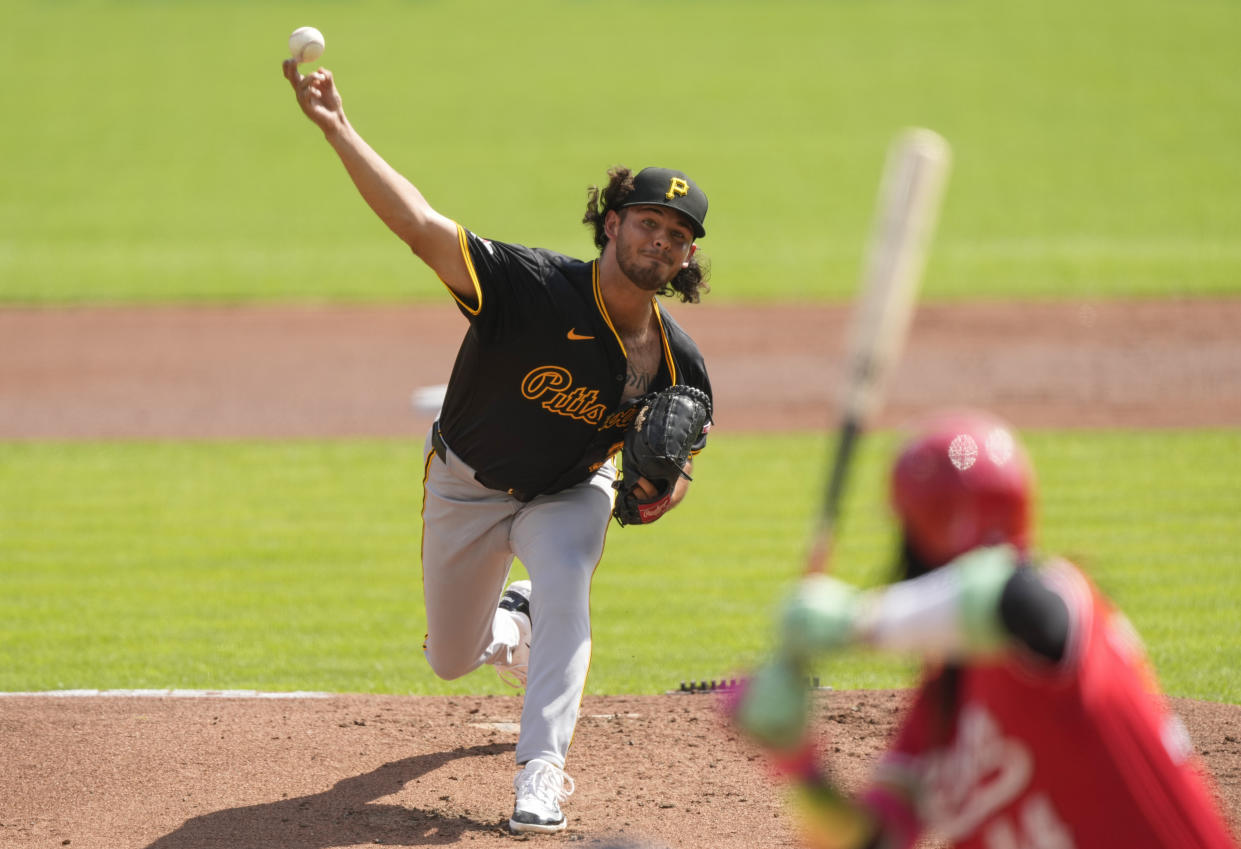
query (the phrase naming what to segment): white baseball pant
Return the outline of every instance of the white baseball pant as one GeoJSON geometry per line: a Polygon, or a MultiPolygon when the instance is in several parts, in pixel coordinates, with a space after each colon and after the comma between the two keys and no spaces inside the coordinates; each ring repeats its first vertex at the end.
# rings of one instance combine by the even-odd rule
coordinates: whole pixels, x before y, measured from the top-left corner
{"type": "Polygon", "coordinates": [[[496,611],[515,555],[530,574],[532,634],[530,660],[516,759],[519,765],[537,757],[563,767],[575,727],[588,670],[591,647],[589,595],[592,576],[601,558],[613,504],[616,467],[609,461],[589,479],[569,489],[523,503],[505,493],[485,487],[474,478],[474,471],[448,448],[445,458],[435,457],[429,432],[425,447],[422,560],[427,629],[424,654],[436,675],[449,681],[507,654],[517,643],[517,630],[508,613],[496,611]]]}

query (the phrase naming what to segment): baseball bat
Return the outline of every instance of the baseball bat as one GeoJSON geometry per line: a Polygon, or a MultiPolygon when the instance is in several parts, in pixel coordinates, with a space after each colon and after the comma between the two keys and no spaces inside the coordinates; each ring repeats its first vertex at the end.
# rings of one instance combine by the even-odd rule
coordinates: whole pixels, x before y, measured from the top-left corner
{"type": "Polygon", "coordinates": [[[839,401],[840,419],[826,489],[808,556],[806,574],[823,573],[827,568],[850,463],[864,428],[880,404],[885,381],[899,355],[908,331],[917,291],[951,163],[951,148],[942,136],[925,128],[913,128],[899,135],[890,148],[881,179],[877,211],[868,246],[867,256],[851,319],[844,376],[839,401]]]}

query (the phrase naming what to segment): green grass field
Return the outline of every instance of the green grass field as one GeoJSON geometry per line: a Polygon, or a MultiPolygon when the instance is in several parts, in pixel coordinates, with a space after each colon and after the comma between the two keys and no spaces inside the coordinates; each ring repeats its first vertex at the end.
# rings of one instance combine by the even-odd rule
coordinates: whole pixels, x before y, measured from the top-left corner
{"type": "Polygon", "coordinates": [[[335,71],[355,125],[441,209],[481,234],[581,254],[592,249],[581,220],[586,190],[612,164],[672,164],[692,173],[712,198],[705,252],[716,262],[714,300],[845,297],[856,281],[885,147],[900,127],[918,123],[940,131],[955,145],[956,164],[925,288],[927,297],[1198,294],[1241,291],[1241,174],[1234,141],[1241,133],[1241,90],[1235,70],[1241,8],[1234,0],[1048,0],[1038,3],[781,0],[606,3],[556,0],[522,2],[96,2],[9,0],[0,45],[16,79],[0,93],[5,129],[0,140],[0,301],[58,301],[438,298],[440,288],[364,207],[318,132],[300,114],[278,69],[289,30],[311,22],[328,36],[324,64],[335,71]]]}
{"type": "MultiPolygon", "coordinates": [[[[1241,85],[1236,74],[1241,8],[1234,0],[993,3],[982,0],[704,0],[610,4],[577,0],[328,3],[9,0],[0,42],[12,79],[0,91],[0,304],[443,299],[442,289],[365,208],[319,133],[301,116],[279,71],[289,30],[318,25],[355,125],[441,209],[480,234],[587,255],[592,249],[580,221],[586,190],[611,164],[668,164],[691,172],[712,198],[704,250],[715,262],[712,301],[845,299],[857,281],[886,145],[903,126],[928,125],[953,143],[956,163],[923,290],[928,299],[1241,295],[1241,85]]],[[[346,442],[0,444],[0,690],[131,687],[213,687],[412,693],[501,692],[489,670],[447,685],[423,664],[418,554],[419,444],[350,440],[346,442]]],[[[592,692],[658,692],[684,679],[724,677],[764,649],[773,607],[798,569],[823,467],[823,436],[717,436],[699,464],[700,484],[674,517],[651,529],[614,529],[595,583],[592,692]]],[[[1241,581],[1237,432],[1232,432],[1029,433],[1043,483],[1046,548],[1076,556],[1135,619],[1172,694],[1241,703],[1241,642],[1233,622],[1241,581]]],[[[880,435],[863,453],[839,551],[840,573],[865,584],[880,580],[892,545],[878,484],[887,439],[880,435]]],[[[897,687],[910,679],[905,663],[849,654],[820,672],[833,687],[897,687]]]]}
{"type": "MultiPolygon", "coordinates": [[[[256,688],[398,693],[502,692],[489,668],[448,684],[435,678],[420,656],[423,628],[419,569],[420,445],[396,441],[228,443],[11,444],[3,447],[0,482],[0,691],[77,688],[256,688]]],[[[695,491],[673,517],[650,528],[612,529],[591,597],[596,643],[589,688],[592,693],[659,692],[688,680],[734,675],[768,648],[774,607],[800,569],[826,446],[822,435],[790,435],[773,449],[767,437],[719,435],[699,461],[695,491]]],[[[1241,703],[1241,639],[1233,625],[1241,579],[1241,500],[1232,467],[1218,460],[1241,452],[1238,432],[1097,434],[1055,431],[1027,435],[1042,477],[1043,547],[1074,556],[1122,606],[1148,640],[1157,669],[1172,694],[1241,703]]],[[[837,559],[839,575],[866,585],[886,577],[893,544],[882,497],[881,470],[892,439],[881,433],[861,455],[837,559]]],[[[825,683],[840,688],[901,686],[911,673],[906,663],[853,653],[820,670],[825,683]]]]}

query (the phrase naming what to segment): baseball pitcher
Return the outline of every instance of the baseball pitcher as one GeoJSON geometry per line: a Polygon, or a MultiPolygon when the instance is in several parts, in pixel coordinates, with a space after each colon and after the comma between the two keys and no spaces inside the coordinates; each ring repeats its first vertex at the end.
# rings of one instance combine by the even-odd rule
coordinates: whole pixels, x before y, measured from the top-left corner
{"type": "Polygon", "coordinates": [[[711,418],[711,388],[703,358],[694,342],[655,300],[660,293],[696,303],[706,287],[707,268],[697,253],[708,205],[701,188],[680,170],[612,168],[607,185],[592,191],[585,217],[600,253],[591,261],[481,237],[433,209],[420,192],[371,148],[348,122],[331,71],[320,69],[303,77],[292,59],[282,66],[304,113],[320,128],[368,205],[441,279],[467,323],[439,416],[427,434],[422,539],[423,590],[427,619],[425,657],[438,677],[454,680],[487,663],[526,692],[517,747],[516,799],[509,827],[517,832],[555,832],[567,826],[561,805],[575,785],[563,771],[585,683],[591,651],[589,592],[612,515],[623,525],[654,522],[686,497],[693,456],[704,447],[711,418]],[[515,556],[526,566],[531,579],[505,586],[515,556]],[[621,452],[624,475],[619,481],[614,457],[621,452]]]}

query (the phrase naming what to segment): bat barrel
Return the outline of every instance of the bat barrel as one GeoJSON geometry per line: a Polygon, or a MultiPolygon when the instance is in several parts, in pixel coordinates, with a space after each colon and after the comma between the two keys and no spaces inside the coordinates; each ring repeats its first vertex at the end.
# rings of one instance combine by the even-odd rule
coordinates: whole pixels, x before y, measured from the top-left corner
{"type": "Polygon", "coordinates": [[[928,246],[935,225],[951,159],[950,147],[943,137],[927,128],[913,128],[899,135],[890,148],[881,179],[877,210],[851,324],[841,396],[838,440],[814,539],[808,556],[807,573],[826,572],[849,466],[859,438],[879,405],[888,374],[899,357],[909,325],[928,246]]]}

